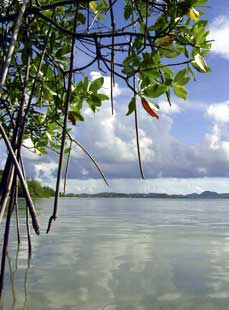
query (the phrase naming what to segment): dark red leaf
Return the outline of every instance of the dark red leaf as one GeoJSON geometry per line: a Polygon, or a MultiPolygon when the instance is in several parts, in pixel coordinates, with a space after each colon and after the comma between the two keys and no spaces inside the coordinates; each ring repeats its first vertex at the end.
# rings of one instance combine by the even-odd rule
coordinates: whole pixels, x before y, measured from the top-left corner
{"type": "Polygon", "coordinates": [[[157,113],[152,109],[149,103],[145,98],[141,98],[141,102],[143,107],[147,112],[149,114],[153,117],[159,119],[159,117],[157,113]]]}

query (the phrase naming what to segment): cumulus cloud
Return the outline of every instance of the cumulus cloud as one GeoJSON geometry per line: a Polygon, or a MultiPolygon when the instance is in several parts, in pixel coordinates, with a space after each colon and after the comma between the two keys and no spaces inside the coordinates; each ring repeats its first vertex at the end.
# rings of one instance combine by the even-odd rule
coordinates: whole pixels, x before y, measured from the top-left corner
{"type": "MultiPolygon", "coordinates": [[[[133,117],[125,117],[125,107],[116,107],[116,112],[114,116],[111,115],[109,106],[104,106],[97,115],[90,115],[90,119],[76,128],[74,134],[78,140],[83,142],[85,146],[99,162],[104,171],[105,175],[109,178],[118,178],[123,177],[134,178],[139,177],[139,173],[135,132],[133,117]]],[[[171,131],[173,125],[173,121],[171,117],[162,113],[159,120],[152,119],[139,105],[138,109],[139,113],[139,132],[141,155],[145,170],[146,177],[190,177],[190,170],[192,175],[198,173],[198,168],[193,169],[191,155],[192,151],[190,147],[182,144],[172,136],[171,131]]],[[[99,177],[98,173],[92,166],[89,161],[85,162],[85,156],[77,156],[78,150],[74,150],[75,155],[71,162],[71,168],[69,174],[69,178],[74,178],[76,169],[73,168],[78,166],[78,177],[84,178],[85,175],[79,176],[79,171],[84,168],[91,172],[86,177],[99,177]]],[[[203,174],[203,168],[200,173],[203,174]]]]}
{"type": "Polygon", "coordinates": [[[229,161],[229,134],[228,130],[229,120],[229,101],[224,102],[212,104],[207,108],[206,114],[211,120],[212,118],[213,123],[211,131],[212,132],[206,133],[205,138],[206,143],[210,152],[210,153],[214,153],[215,157],[225,162],[225,166],[227,165],[227,161],[229,161]]]}
{"type": "Polygon", "coordinates": [[[218,159],[220,156],[220,158],[225,160],[225,166],[229,160],[229,141],[224,138],[222,132],[221,128],[216,124],[213,126],[212,133],[210,134],[206,134],[206,139],[209,143],[209,149],[213,151],[216,155],[216,152],[218,152],[218,159]]]}
{"type": "MultiPolygon", "coordinates": [[[[139,103],[138,107],[139,123],[139,134],[142,160],[146,178],[186,178],[209,177],[229,177],[229,139],[227,119],[225,116],[228,102],[209,105],[203,114],[207,115],[212,124],[210,129],[197,144],[190,145],[182,143],[172,135],[173,123],[172,114],[161,113],[159,120],[151,118],[144,110],[139,103]]],[[[108,102],[104,103],[99,113],[94,114],[85,106],[84,114],[86,121],[73,128],[72,134],[91,154],[98,162],[107,178],[114,179],[126,178],[133,179],[140,177],[137,153],[134,120],[134,116],[125,117],[126,109],[126,105],[119,105],[119,99],[115,98],[115,114],[111,116],[110,106],[108,102]]],[[[98,179],[100,175],[92,163],[83,152],[74,146],[68,175],[71,180],[76,178],[84,180],[91,178],[98,179]]],[[[57,160],[53,157],[45,165],[29,161],[36,176],[50,178],[56,173],[57,160]]],[[[118,98],[122,98],[121,94],[118,98]]]]}
{"type": "Polygon", "coordinates": [[[177,103],[173,102],[172,103],[171,107],[167,101],[163,101],[161,102],[160,103],[160,112],[167,114],[170,114],[179,113],[181,110],[180,106],[177,103]]]}
{"type": "Polygon", "coordinates": [[[41,179],[44,178],[48,179],[52,177],[57,168],[57,162],[43,162],[35,164],[35,176],[37,179],[41,179]]]}
{"type": "Polygon", "coordinates": [[[213,119],[214,121],[224,123],[229,123],[229,101],[225,101],[227,102],[212,104],[210,105],[207,110],[207,115],[213,119]]]}
{"type": "Polygon", "coordinates": [[[227,17],[225,16],[218,16],[212,23],[210,26],[210,38],[215,41],[212,44],[212,52],[213,52],[227,59],[229,59],[229,22],[227,17]]]}
{"type": "Polygon", "coordinates": [[[27,139],[23,141],[23,145],[24,147],[22,149],[22,154],[23,158],[30,160],[35,160],[39,161],[41,157],[37,154],[36,154],[34,149],[34,145],[31,139],[27,139]]]}
{"type": "MultiPolygon", "coordinates": [[[[175,101],[171,108],[166,101],[160,101],[159,120],[152,118],[143,108],[139,100],[137,103],[140,147],[142,160],[146,178],[176,178],[229,177],[229,136],[228,132],[229,108],[229,102],[214,103],[208,105],[201,103],[201,108],[196,109],[196,104],[190,103],[183,105],[181,109],[175,101]],[[203,116],[207,116],[207,120],[211,122],[211,127],[198,143],[191,145],[183,143],[173,135],[173,115],[182,114],[186,109],[203,116]]],[[[134,115],[126,116],[128,101],[130,97],[129,91],[116,83],[114,87],[114,100],[115,112],[112,116],[109,100],[104,102],[99,112],[94,114],[85,103],[82,112],[86,122],[79,122],[73,127],[72,132],[73,137],[82,144],[97,161],[107,178],[113,180],[123,178],[131,180],[139,178],[140,174],[138,164],[134,115]]],[[[88,182],[90,189],[84,191],[96,191],[98,180],[91,182],[85,180],[97,179],[101,176],[98,171],[85,153],[76,146],[73,147],[68,174],[70,180],[78,179],[88,182]]],[[[49,182],[56,174],[58,158],[56,154],[51,154],[40,161],[35,160],[27,154],[26,166],[31,175],[49,182]]],[[[104,92],[110,95],[110,77],[104,77],[104,92]]],[[[101,76],[96,72],[92,72],[90,76],[93,79],[101,76]]],[[[132,181],[127,183],[127,188],[131,188],[132,181]]]]}

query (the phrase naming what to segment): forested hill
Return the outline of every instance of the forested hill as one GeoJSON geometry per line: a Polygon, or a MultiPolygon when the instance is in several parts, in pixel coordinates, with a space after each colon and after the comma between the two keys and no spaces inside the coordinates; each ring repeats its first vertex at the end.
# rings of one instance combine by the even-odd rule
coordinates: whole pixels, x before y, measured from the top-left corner
{"type": "MultiPolygon", "coordinates": [[[[36,180],[32,179],[28,179],[28,182],[27,182],[29,190],[30,193],[33,198],[43,198],[54,197],[55,193],[55,191],[51,188],[47,186],[42,186],[40,182],[36,180]]],[[[23,195],[22,189],[21,188],[19,184],[19,197],[22,197],[23,195]]],[[[2,174],[3,172],[4,171],[0,170],[0,179],[2,178],[2,174]]]]}
{"type": "Polygon", "coordinates": [[[94,194],[86,194],[84,193],[79,195],[80,198],[84,197],[105,198],[146,198],[167,199],[229,199],[229,193],[222,193],[220,194],[216,192],[206,191],[205,191],[201,193],[193,193],[184,195],[180,194],[176,194],[156,193],[121,193],[105,192],[94,194]]]}

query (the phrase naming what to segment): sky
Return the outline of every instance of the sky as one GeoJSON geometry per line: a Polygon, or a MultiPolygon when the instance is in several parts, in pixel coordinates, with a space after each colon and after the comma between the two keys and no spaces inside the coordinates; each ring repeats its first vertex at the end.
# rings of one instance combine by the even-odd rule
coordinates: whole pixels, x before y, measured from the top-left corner
{"type": "MultiPolygon", "coordinates": [[[[160,120],[153,119],[139,108],[139,131],[142,159],[145,175],[145,180],[141,179],[138,164],[133,114],[126,117],[127,105],[130,99],[130,92],[118,79],[114,89],[115,107],[115,112],[112,116],[109,101],[105,102],[99,112],[94,114],[86,107],[83,113],[86,120],[73,128],[73,135],[93,156],[97,160],[109,182],[110,186],[106,186],[93,164],[80,149],[74,146],[70,163],[67,186],[67,192],[80,193],[94,193],[106,191],[125,192],[141,192],[182,193],[201,192],[205,190],[210,190],[220,192],[229,192],[229,85],[228,81],[229,63],[229,21],[227,17],[229,13],[229,0],[209,0],[209,8],[205,9],[211,32],[210,38],[214,39],[212,50],[206,58],[207,63],[213,71],[207,74],[199,74],[197,81],[188,84],[188,99],[184,101],[178,98],[173,98],[171,109],[164,98],[159,98],[160,108],[160,120]]],[[[43,183],[54,187],[58,160],[54,153],[42,158],[24,149],[27,175],[39,179],[43,183]]],[[[109,78],[105,76],[104,90],[109,96],[109,78]]],[[[90,72],[91,78],[98,76],[98,72],[90,72]]]]}

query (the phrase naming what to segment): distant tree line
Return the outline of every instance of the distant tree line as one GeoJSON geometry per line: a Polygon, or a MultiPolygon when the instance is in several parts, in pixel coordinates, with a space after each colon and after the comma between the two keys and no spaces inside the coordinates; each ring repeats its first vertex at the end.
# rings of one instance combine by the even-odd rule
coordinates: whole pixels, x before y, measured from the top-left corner
{"type": "MultiPolygon", "coordinates": [[[[40,182],[38,180],[32,179],[28,179],[27,184],[28,184],[28,188],[33,198],[43,198],[54,197],[55,195],[55,191],[51,188],[47,186],[42,186],[40,182]]],[[[22,188],[21,187],[19,183],[18,191],[19,197],[24,197],[22,188]]],[[[1,169],[0,171],[0,178],[1,180],[2,176],[3,171],[1,169]]]]}

